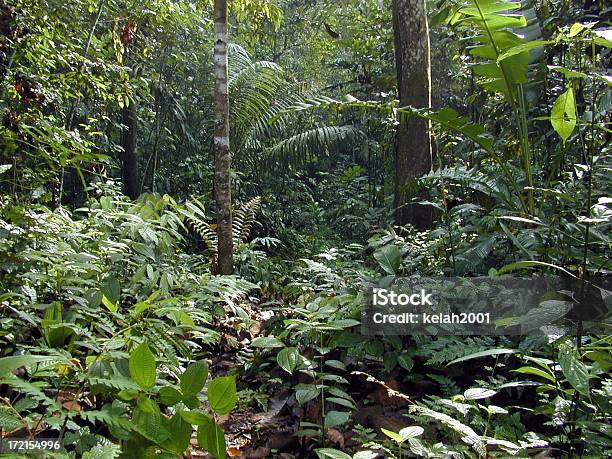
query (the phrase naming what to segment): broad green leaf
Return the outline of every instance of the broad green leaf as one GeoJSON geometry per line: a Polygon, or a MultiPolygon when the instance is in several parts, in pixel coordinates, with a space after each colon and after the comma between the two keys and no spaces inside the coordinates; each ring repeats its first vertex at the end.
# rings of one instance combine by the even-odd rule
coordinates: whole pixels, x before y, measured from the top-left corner
{"type": "Polygon", "coordinates": [[[387,273],[391,275],[396,274],[400,266],[401,262],[401,254],[398,248],[394,245],[388,245],[381,248],[374,253],[374,257],[378,262],[382,269],[387,273]]]}
{"type": "Polygon", "coordinates": [[[605,372],[609,372],[612,367],[612,354],[608,352],[602,351],[590,351],[585,353],[585,357],[597,363],[605,372]]]}
{"type": "Polygon", "coordinates": [[[155,385],[156,379],[156,364],[154,356],[146,343],[142,343],[131,352],[129,359],[129,370],[132,378],[142,389],[150,389],[155,385]]]}
{"type": "Polygon", "coordinates": [[[558,97],[553,106],[551,112],[551,124],[554,129],[559,135],[565,143],[571,135],[576,126],[577,120],[574,92],[571,86],[558,97]]]}
{"type": "Polygon", "coordinates": [[[184,420],[180,414],[176,413],[166,422],[166,428],[170,435],[165,445],[170,450],[177,455],[181,455],[189,446],[192,432],[192,425],[184,420]]]}
{"type": "Polygon", "coordinates": [[[596,25],[596,22],[591,22],[593,23],[588,23],[584,24],[580,23],[574,23],[570,28],[570,30],[568,36],[569,38],[575,37],[585,30],[589,30],[590,29],[596,25]]]}
{"type": "Polygon", "coordinates": [[[119,309],[117,304],[119,300],[121,288],[119,282],[115,276],[109,276],[102,284],[100,288],[102,295],[102,303],[110,312],[115,312],[119,309]]]}
{"type": "Polygon", "coordinates": [[[147,439],[157,443],[162,443],[169,437],[169,433],[163,425],[163,417],[157,403],[151,399],[142,396],[138,399],[137,406],[134,410],[132,418],[133,422],[139,427],[139,432],[143,434],[147,439]]]}
{"type": "Polygon", "coordinates": [[[159,390],[160,402],[167,406],[173,406],[180,402],[183,398],[183,394],[178,390],[174,387],[170,386],[164,386],[159,390]]]}
{"type": "Polygon", "coordinates": [[[195,396],[194,395],[190,395],[188,396],[184,396],[182,401],[188,408],[193,409],[200,407],[201,403],[199,399],[195,396]]]}
{"type": "Polygon", "coordinates": [[[327,324],[330,326],[332,326],[337,329],[344,329],[354,327],[361,324],[362,323],[358,321],[353,319],[338,319],[340,320],[335,320],[327,324]]]}
{"type": "Polygon", "coordinates": [[[341,451],[335,449],[329,448],[320,448],[315,450],[320,459],[351,459],[351,456],[341,451]]]}
{"type": "Polygon", "coordinates": [[[530,366],[523,366],[513,371],[521,374],[528,374],[538,376],[546,379],[554,383],[557,383],[553,375],[541,369],[530,366]]]}
{"type": "Polygon", "coordinates": [[[486,409],[488,413],[493,414],[508,414],[508,410],[505,409],[495,405],[489,405],[485,406],[485,410],[486,409]]]}
{"type": "Polygon", "coordinates": [[[8,375],[20,367],[38,364],[53,364],[59,362],[69,363],[65,357],[55,356],[27,355],[19,355],[17,356],[12,356],[0,358],[0,377],[8,375]]]}
{"type": "Polygon", "coordinates": [[[387,436],[399,444],[401,444],[405,442],[406,438],[402,437],[399,433],[388,430],[384,428],[381,428],[381,431],[387,436]]]}
{"type": "Polygon", "coordinates": [[[330,411],[326,413],[324,421],[324,428],[326,429],[341,425],[346,423],[350,416],[350,412],[330,411]]]}
{"type": "Polygon", "coordinates": [[[541,221],[517,216],[499,216],[498,219],[504,219],[509,220],[531,224],[539,226],[545,226],[541,221]]]}
{"type": "Polygon", "coordinates": [[[413,358],[407,353],[404,353],[398,356],[398,364],[403,368],[409,372],[412,368],[414,364],[413,358]]]}
{"type": "Polygon", "coordinates": [[[496,356],[506,354],[512,354],[517,352],[516,350],[504,348],[497,348],[495,349],[491,349],[474,353],[454,360],[448,363],[447,366],[458,363],[478,358],[492,356],[496,356]]]}
{"type": "Polygon", "coordinates": [[[498,274],[500,275],[520,269],[534,267],[546,267],[558,270],[570,276],[575,278],[576,276],[569,271],[564,268],[554,264],[533,260],[525,260],[523,261],[515,262],[504,266],[498,270],[498,274]]]}
{"type": "Polygon", "coordinates": [[[378,453],[374,451],[370,450],[363,450],[365,451],[360,451],[354,454],[352,459],[375,459],[379,457],[378,453]]]}
{"type": "Polygon", "coordinates": [[[483,126],[471,123],[467,117],[461,116],[453,109],[446,107],[437,112],[432,111],[428,109],[416,109],[409,107],[403,107],[397,110],[399,116],[405,113],[411,114],[431,121],[438,124],[447,130],[455,132],[472,140],[490,154],[494,154],[493,141],[491,137],[486,135],[486,132],[483,126]]]}
{"type": "Polygon", "coordinates": [[[340,405],[351,409],[355,409],[356,408],[355,404],[351,401],[347,399],[338,397],[328,397],[327,399],[326,397],[326,402],[335,403],[340,405]]]}
{"type": "Polygon", "coordinates": [[[45,312],[44,318],[41,322],[41,326],[43,327],[45,337],[50,347],[61,347],[67,338],[71,337],[74,333],[72,329],[66,326],[62,325],[63,320],[62,305],[59,301],[54,301],[49,306],[45,312]]]}
{"type": "Polygon", "coordinates": [[[324,364],[330,367],[342,370],[346,370],[346,366],[345,365],[342,361],[336,360],[326,360],[324,364]]]}
{"type": "Polygon", "coordinates": [[[180,377],[180,388],[183,394],[188,395],[196,395],[202,390],[206,382],[208,375],[208,367],[206,363],[201,361],[189,365],[185,371],[180,377]]]}
{"type": "Polygon", "coordinates": [[[235,407],[237,401],[236,386],[235,380],[233,376],[227,376],[223,377],[218,377],[212,380],[208,387],[207,397],[211,406],[215,412],[222,415],[227,414],[235,407]]]}
{"type": "Polygon", "coordinates": [[[410,426],[403,428],[398,432],[401,437],[406,439],[413,438],[420,436],[424,433],[424,429],[420,426],[410,426]]]}
{"type": "Polygon", "coordinates": [[[0,165],[0,175],[6,172],[12,168],[12,164],[4,164],[0,165]]]}
{"type": "Polygon", "coordinates": [[[612,48],[612,30],[608,29],[600,29],[592,31],[594,37],[593,40],[595,44],[608,48],[612,48]]]}
{"type": "Polygon", "coordinates": [[[299,353],[295,347],[291,347],[282,349],[277,355],[277,362],[282,369],[286,371],[290,374],[293,374],[293,372],[297,366],[299,358],[299,353]]]}
{"type": "Polygon", "coordinates": [[[389,371],[393,370],[396,366],[398,361],[398,357],[397,352],[393,351],[385,353],[385,354],[383,358],[383,363],[385,370],[389,371]]]}
{"type": "Polygon", "coordinates": [[[489,398],[495,395],[496,391],[484,388],[470,388],[465,391],[463,395],[466,400],[477,400],[482,399],[489,398]]]}
{"type": "Polygon", "coordinates": [[[210,419],[210,417],[203,413],[199,411],[192,410],[190,411],[184,410],[180,410],[179,413],[183,419],[192,425],[201,426],[206,425],[210,419]]]}
{"type": "Polygon", "coordinates": [[[533,49],[553,43],[553,41],[547,40],[536,40],[528,42],[519,44],[508,49],[503,52],[497,59],[498,63],[508,58],[513,56],[524,52],[533,50],[533,49]]]}
{"type": "Polygon", "coordinates": [[[311,400],[315,398],[320,394],[320,390],[314,385],[301,384],[296,387],[295,393],[296,399],[300,405],[302,405],[311,400]]]}
{"type": "Polygon", "coordinates": [[[261,348],[273,348],[282,347],[285,345],[280,340],[272,336],[268,336],[266,337],[260,337],[256,338],[251,342],[251,346],[261,348]]]}
{"type": "Polygon", "coordinates": [[[571,79],[575,78],[579,79],[584,78],[588,78],[589,75],[583,72],[576,71],[565,67],[553,65],[548,65],[547,67],[549,70],[563,74],[567,79],[571,79]]]}
{"type": "Polygon", "coordinates": [[[221,459],[226,457],[226,444],[223,431],[219,425],[207,416],[202,425],[199,425],[197,433],[197,438],[199,446],[216,458],[221,459]]]}
{"type": "Polygon", "coordinates": [[[350,395],[345,391],[337,387],[328,387],[327,389],[327,393],[333,396],[343,398],[349,400],[354,401],[351,395],[350,395]]]}
{"type": "Polygon", "coordinates": [[[565,377],[572,386],[575,389],[582,394],[588,396],[589,394],[589,373],[586,366],[578,357],[578,353],[574,348],[569,340],[560,345],[558,358],[559,364],[565,377]]]}

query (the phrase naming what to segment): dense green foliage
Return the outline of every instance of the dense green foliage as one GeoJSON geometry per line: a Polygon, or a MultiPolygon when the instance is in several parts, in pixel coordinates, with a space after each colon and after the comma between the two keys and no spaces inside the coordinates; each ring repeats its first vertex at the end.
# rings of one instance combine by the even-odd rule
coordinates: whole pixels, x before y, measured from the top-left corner
{"type": "MultiPolygon", "coordinates": [[[[171,457],[308,457],[349,459],[419,457],[608,457],[611,453],[612,335],[495,337],[365,336],[360,333],[364,281],[392,276],[447,276],[560,275],[586,284],[608,278],[611,272],[612,183],[610,148],[610,8],[597,1],[444,0],[428,2],[432,46],[433,108],[397,107],[390,0],[317,1],[235,0],[231,5],[229,73],[235,275],[217,276],[213,189],[213,6],[206,1],[0,0],[0,377],[0,437],[62,438],[66,448],[47,457],[124,458],[171,457]],[[393,226],[395,128],[402,116],[428,119],[436,152],[433,170],[416,181],[414,204],[433,207],[436,225],[426,231],[393,226]],[[140,197],[133,202],[122,193],[122,110],[136,106],[140,197]]],[[[602,290],[602,298],[610,308],[610,291],[602,290]]]]}

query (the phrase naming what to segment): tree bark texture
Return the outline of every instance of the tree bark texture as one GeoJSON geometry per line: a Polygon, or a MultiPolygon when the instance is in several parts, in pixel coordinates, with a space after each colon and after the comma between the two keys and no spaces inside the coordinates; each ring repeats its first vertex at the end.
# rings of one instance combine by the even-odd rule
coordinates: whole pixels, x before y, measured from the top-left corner
{"type": "Polygon", "coordinates": [[[215,43],[214,52],[215,86],[214,90],[215,110],[214,146],[215,162],[214,188],[217,212],[218,255],[217,260],[219,274],[231,274],[233,270],[233,245],[232,222],[231,189],[230,175],[231,159],[229,139],[229,105],[228,82],[228,24],[227,20],[228,12],[227,0],[215,0],[214,4],[215,22],[215,43]]]}
{"type": "Polygon", "coordinates": [[[139,195],[139,178],[137,148],[137,124],[138,124],[136,103],[133,100],[130,104],[122,109],[122,124],[125,126],[121,134],[121,145],[123,149],[122,158],[122,173],[124,193],[133,200],[137,199],[139,195]]]}
{"type": "MultiPolygon", "coordinates": [[[[400,106],[409,106],[420,108],[431,107],[430,46],[425,0],[392,0],[397,80],[400,106]]],[[[419,229],[426,229],[431,226],[433,213],[430,207],[409,202],[416,194],[414,186],[417,178],[429,172],[432,166],[432,154],[431,143],[428,131],[429,123],[421,118],[411,117],[401,119],[397,129],[397,135],[395,156],[396,162],[395,202],[396,210],[395,216],[396,224],[401,225],[410,223],[419,229]]]]}

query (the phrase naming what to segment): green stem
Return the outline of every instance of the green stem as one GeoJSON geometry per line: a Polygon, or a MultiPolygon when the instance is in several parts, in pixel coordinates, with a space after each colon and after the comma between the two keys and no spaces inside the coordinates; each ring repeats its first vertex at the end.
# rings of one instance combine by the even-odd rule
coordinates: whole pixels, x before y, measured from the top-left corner
{"type": "MultiPolygon", "coordinates": [[[[506,87],[507,97],[512,106],[518,130],[522,156],[524,160],[524,170],[529,188],[532,184],[528,141],[528,135],[524,99],[522,92],[522,88],[519,84],[519,92],[520,96],[519,103],[517,103],[510,79],[503,64],[498,64],[504,78],[504,83],[506,87]]],[[[485,14],[480,5],[479,0],[474,0],[473,3],[477,8],[485,31],[488,37],[495,54],[496,60],[501,55],[493,36],[493,32],[490,28],[485,14]]],[[[533,190],[528,190],[528,213],[533,215],[533,190]]],[[[522,202],[522,197],[520,193],[521,199],[522,202]]]]}

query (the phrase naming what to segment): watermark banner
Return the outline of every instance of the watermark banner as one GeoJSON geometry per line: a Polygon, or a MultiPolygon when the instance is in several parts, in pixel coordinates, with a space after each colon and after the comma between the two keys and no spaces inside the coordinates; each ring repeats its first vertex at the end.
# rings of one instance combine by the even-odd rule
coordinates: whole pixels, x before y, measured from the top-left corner
{"type": "Polygon", "coordinates": [[[610,278],[602,278],[586,283],[576,279],[556,277],[518,278],[503,276],[499,277],[451,278],[424,278],[420,277],[394,278],[386,277],[377,282],[364,282],[365,299],[362,314],[362,334],[367,335],[566,335],[582,332],[597,333],[609,333],[612,329],[612,283],[610,278]]]}

